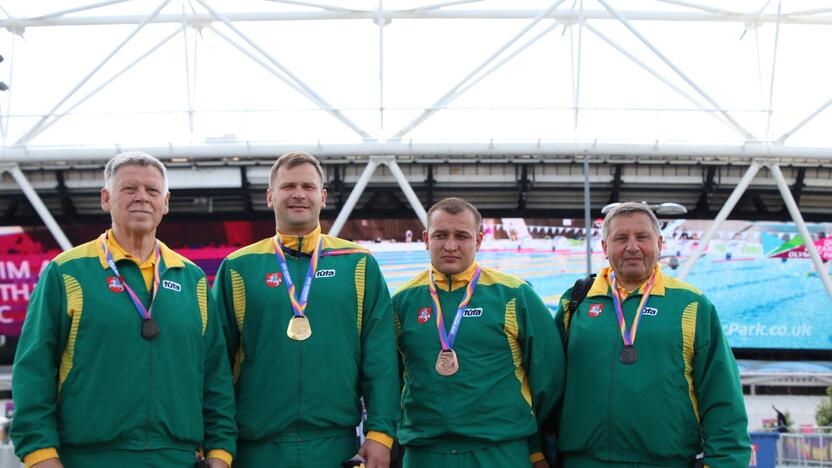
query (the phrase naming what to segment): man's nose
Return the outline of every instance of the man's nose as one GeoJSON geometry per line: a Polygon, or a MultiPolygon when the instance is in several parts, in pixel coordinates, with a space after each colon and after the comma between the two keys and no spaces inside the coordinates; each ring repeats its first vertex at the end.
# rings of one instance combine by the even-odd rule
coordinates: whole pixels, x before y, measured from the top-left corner
{"type": "Polygon", "coordinates": [[[150,199],[147,189],[143,187],[139,187],[136,191],[135,194],[136,200],[142,201],[146,201],[150,199]]]}

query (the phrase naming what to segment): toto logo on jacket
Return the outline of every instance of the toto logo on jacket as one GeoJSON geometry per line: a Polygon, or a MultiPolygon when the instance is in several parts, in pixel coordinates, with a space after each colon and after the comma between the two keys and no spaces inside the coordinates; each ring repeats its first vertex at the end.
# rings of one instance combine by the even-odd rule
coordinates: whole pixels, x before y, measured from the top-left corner
{"type": "Polygon", "coordinates": [[[429,306],[424,308],[420,308],[417,315],[418,321],[421,325],[425,323],[430,319],[432,310],[429,306]]]}
{"type": "Polygon", "coordinates": [[[124,291],[124,286],[122,282],[118,276],[114,276],[107,279],[107,283],[108,287],[112,292],[119,293],[124,291]]]}
{"type": "Polygon", "coordinates": [[[265,284],[269,287],[274,288],[279,286],[282,282],[282,277],[280,272],[276,272],[266,274],[265,279],[265,284]]]}
{"type": "Polygon", "coordinates": [[[604,304],[590,304],[588,314],[589,317],[595,317],[600,316],[602,312],[604,307],[604,304]]]}

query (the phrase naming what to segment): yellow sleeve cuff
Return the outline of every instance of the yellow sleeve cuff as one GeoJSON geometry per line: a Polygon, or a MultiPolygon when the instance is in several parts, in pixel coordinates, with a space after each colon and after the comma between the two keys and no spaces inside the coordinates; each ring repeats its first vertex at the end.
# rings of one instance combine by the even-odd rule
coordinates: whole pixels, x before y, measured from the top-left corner
{"type": "Polygon", "coordinates": [[[31,466],[46,460],[54,458],[58,458],[58,451],[53,447],[48,448],[40,449],[30,453],[23,458],[24,463],[27,468],[31,467],[31,466]]]}
{"type": "Polygon", "coordinates": [[[383,445],[389,449],[392,448],[394,440],[393,438],[381,432],[373,431],[369,431],[367,434],[366,439],[375,441],[383,445]]]}
{"type": "Polygon", "coordinates": [[[232,455],[224,450],[218,449],[210,450],[206,459],[215,458],[223,461],[229,466],[231,466],[233,458],[232,455]]]}
{"type": "Polygon", "coordinates": [[[541,452],[535,452],[530,455],[530,462],[533,464],[539,461],[545,460],[544,454],[541,452]]]}

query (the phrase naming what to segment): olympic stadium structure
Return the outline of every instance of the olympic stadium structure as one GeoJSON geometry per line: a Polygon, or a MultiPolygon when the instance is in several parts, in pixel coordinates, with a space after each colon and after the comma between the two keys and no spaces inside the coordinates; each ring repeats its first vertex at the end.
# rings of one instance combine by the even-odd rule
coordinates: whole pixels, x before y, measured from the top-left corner
{"type": "MultiPolygon", "coordinates": [[[[418,237],[427,207],[445,196],[461,196],[479,207],[494,232],[490,255],[499,263],[503,252],[528,256],[518,275],[528,279],[552,305],[575,278],[603,264],[594,229],[605,205],[628,200],[682,205],[684,211],[661,215],[674,248],[662,253],[673,272],[725,301],[722,310],[748,310],[737,319],[733,347],[739,358],[830,361],[832,331],[817,324],[832,324],[832,288],[825,239],[832,235],[832,93],[832,65],[821,50],[832,41],[832,10],[825,1],[605,0],[359,0],[338,2],[283,0],[165,0],[43,1],[3,0],[0,4],[0,219],[2,234],[37,241],[30,254],[40,255],[84,241],[109,222],[99,206],[103,164],[116,153],[139,149],[161,158],[169,168],[171,199],[169,242],[186,246],[194,231],[223,234],[213,247],[233,246],[231,231],[262,232],[274,216],[264,200],[269,168],[278,154],[304,150],[321,158],[329,197],[322,215],[325,229],[375,246],[391,288],[409,265],[425,261],[407,241],[418,237]],[[783,309],[791,313],[785,334],[771,338],[779,322],[766,322],[783,309]],[[811,336],[791,334],[793,325],[813,325],[811,336]],[[759,293],[748,290],[761,280],[759,293]]],[[[832,365],[783,369],[750,364],[743,367],[743,383],[749,393],[817,394],[832,381],[832,365]]],[[[9,240],[0,280],[22,279],[22,263],[13,263],[14,244],[9,240]]],[[[9,303],[17,290],[1,290],[9,303]]]]}

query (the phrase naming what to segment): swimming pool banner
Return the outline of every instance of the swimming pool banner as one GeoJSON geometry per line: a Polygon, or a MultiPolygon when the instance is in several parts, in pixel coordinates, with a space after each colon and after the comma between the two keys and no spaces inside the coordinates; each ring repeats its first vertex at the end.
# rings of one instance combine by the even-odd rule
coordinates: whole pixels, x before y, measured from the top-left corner
{"type": "Polygon", "coordinates": [[[39,254],[37,255],[7,255],[0,262],[0,334],[8,336],[19,336],[20,331],[30,296],[39,277],[41,271],[48,263],[54,255],[50,254],[39,254]]]}
{"type": "MultiPolygon", "coordinates": [[[[732,348],[810,349],[832,349],[832,303],[793,223],[754,222],[730,220],[725,222],[686,280],[705,293],[717,309],[722,327],[732,348]]],[[[546,220],[493,218],[483,220],[483,230],[488,233],[477,256],[479,263],[520,277],[532,285],[547,305],[554,311],[563,292],[587,272],[587,249],[581,220],[556,219],[546,220]]],[[[46,254],[26,254],[22,252],[5,254],[0,260],[0,335],[18,336],[29,298],[42,268],[57,252],[46,254]]],[[[410,236],[410,243],[403,234],[398,241],[358,242],[372,251],[381,268],[389,288],[392,293],[428,266],[429,257],[419,236],[410,236]]],[[[701,238],[713,222],[708,220],[663,220],[664,243],[659,262],[667,276],[676,276],[698,246],[701,238]]],[[[203,268],[211,282],[223,258],[238,248],[222,246],[176,250],[203,268]]],[[[832,263],[832,223],[818,224],[807,225],[812,239],[828,269],[832,263]]],[[[602,250],[600,220],[595,220],[590,241],[592,270],[596,272],[608,264],[602,250]]],[[[22,248],[15,242],[14,249],[22,248]]]]}

